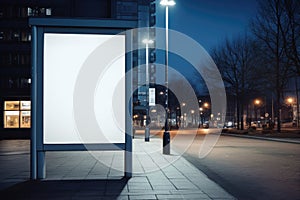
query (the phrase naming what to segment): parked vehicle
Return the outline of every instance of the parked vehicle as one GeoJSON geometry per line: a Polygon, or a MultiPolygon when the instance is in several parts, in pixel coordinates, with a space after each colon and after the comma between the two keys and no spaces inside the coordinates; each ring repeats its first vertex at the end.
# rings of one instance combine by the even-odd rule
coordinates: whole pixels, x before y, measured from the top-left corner
{"type": "Polygon", "coordinates": [[[233,128],[234,127],[234,123],[231,121],[227,121],[226,123],[225,121],[224,128],[233,128]]]}
{"type": "Polygon", "coordinates": [[[209,128],[209,122],[207,121],[206,120],[203,124],[203,128],[209,128]]]}

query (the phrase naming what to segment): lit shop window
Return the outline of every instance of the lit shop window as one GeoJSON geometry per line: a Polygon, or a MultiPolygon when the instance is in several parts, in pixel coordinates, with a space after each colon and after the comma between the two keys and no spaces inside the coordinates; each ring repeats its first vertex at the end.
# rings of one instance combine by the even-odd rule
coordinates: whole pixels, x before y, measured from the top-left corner
{"type": "Polygon", "coordinates": [[[31,119],[31,111],[30,113],[31,107],[31,102],[29,101],[5,101],[4,106],[4,128],[30,128],[31,124],[30,125],[31,119]]]}
{"type": "Polygon", "coordinates": [[[19,111],[4,111],[4,128],[19,128],[19,111]]]}
{"type": "Polygon", "coordinates": [[[19,110],[20,108],[19,101],[5,101],[5,104],[4,109],[7,110],[19,110]]]}

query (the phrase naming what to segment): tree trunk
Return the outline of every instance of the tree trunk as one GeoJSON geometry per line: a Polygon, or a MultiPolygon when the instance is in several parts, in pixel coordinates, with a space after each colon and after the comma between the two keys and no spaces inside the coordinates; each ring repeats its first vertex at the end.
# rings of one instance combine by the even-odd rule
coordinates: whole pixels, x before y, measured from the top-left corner
{"type": "Polygon", "coordinates": [[[244,106],[242,102],[241,105],[241,130],[244,130],[244,106]]]}
{"type": "Polygon", "coordinates": [[[278,105],[277,110],[277,130],[280,134],[281,130],[281,108],[280,97],[280,93],[278,89],[277,91],[277,100],[276,98],[277,102],[277,107],[278,105]]]}
{"type": "Polygon", "coordinates": [[[239,99],[237,95],[236,102],[236,115],[237,129],[240,130],[240,112],[239,99]]]}

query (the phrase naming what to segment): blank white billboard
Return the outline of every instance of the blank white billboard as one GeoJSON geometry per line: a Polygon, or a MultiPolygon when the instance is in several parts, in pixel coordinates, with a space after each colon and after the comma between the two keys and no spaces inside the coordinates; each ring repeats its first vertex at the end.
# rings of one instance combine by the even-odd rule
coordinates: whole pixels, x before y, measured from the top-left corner
{"type": "Polygon", "coordinates": [[[74,144],[97,143],[125,143],[125,39],[125,35],[74,34],[44,33],[43,93],[44,97],[43,102],[43,128],[44,134],[43,136],[44,144],[74,144]],[[110,57],[115,49],[124,53],[115,58],[110,60],[109,64],[103,64],[102,61],[110,57]],[[105,52],[99,50],[107,41],[114,41],[105,52]],[[74,93],[81,91],[89,91],[93,92],[92,96],[86,96],[85,92],[80,95],[74,93]],[[84,109],[92,107],[94,112],[87,115],[84,109]],[[91,78],[80,76],[84,71],[85,74],[91,74],[91,78]],[[94,81],[96,83],[91,85],[90,81],[94,81]],[[94,80],[97,75],[97,81],[94,80]],[[81,90],[75,88],[81,87],[81,90]],[[91,54],[93,60],[91,62],[91,54]],[[95,121],[96,125],[92,122],[95,121]]]}

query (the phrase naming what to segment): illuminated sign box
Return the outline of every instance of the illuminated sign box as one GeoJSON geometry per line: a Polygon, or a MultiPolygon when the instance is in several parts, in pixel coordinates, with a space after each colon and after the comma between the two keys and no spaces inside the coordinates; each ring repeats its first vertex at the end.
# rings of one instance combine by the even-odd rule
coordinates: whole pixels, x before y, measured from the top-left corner
{"type": "Polygon", "coordinates": [[[43,92],[44,100],[43,104],[44,132],[44,136],[43,140],[44,144],[67,144],[90,143],[125,143],[125,97],[125,35],[68,34],[48,33],[44,33],[44,73],[43,92]],[[115,49],[121,50],[121,56],[114,59],[106,66],[101,64],[102,60],[108,56],[115,49]],[[88,96],[82,97],[80,93],[77,97],[76,95],[76,83],[87,90],[94,89],[93,93],[88,96]],[[115,43],[104,54],[100,50],[97,52],[103,43],[115,43]],[[85,77],[85,79],[79,83],[79,79],[80,73],[84,70],[90,70],[90,76],[85,77]],[[87,66],[84,64],[93,58],[92,53],[97,54],[98,59],[89,63],[94,66],[87,66]],[[85,109],[93,108],[89,117],[79,117],[85,115],[85,109]],[[74,111],[76,100],[79,101],[80,107],[76,112],[74,111]],[[95,116],[97,124],[91,125],[90,121],[95,116]],[[97,69],[99,71],[94,80],[90,80],[95,74],[97,69]],[[83,125],[82,129],[78,130],[78,123],[83,125]],[[95,105],[87,105],[93,101],[95,105]],[[80,121],[75,120],[76,114],[80,121]],[[117,91],[121,95],[115,94],[117,91]],[[113,109],[118,105],[118,109],[113,109]],[[94,85],[88,82],[94,82],[94,85]],[[119,84],[121,88],[117,88],[119,84]]]}
{"type": "MultiPolygon", "coordinates": [[[[131,50],[132,38],[131,31],[125,31],[135,27],[137,22],[122,20],[94,20],[72,19],[36,18],[30,18],[29,23],[32,27],[32,101],[30,105],[24,101],[23,107],[31,106],[32,118],[31,153],[31,174],[33,179],[40,178],[45,178],[45,151],[95,150],[125,150],[125,176],[131,176],[132,166],[132,126],[130,117],[125,117],[125,113],[131,113],[130,97],[132,93],[131,88],[132,79],[130,73],[125,73],[131,70],[132,64],[132,55],[131,50]]],[[[22,113],[25,119],[27,113],[22,113]]]]}

